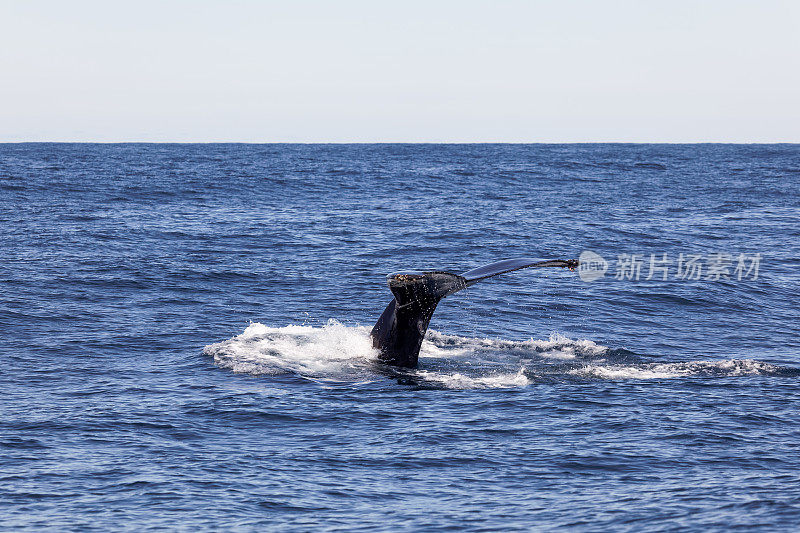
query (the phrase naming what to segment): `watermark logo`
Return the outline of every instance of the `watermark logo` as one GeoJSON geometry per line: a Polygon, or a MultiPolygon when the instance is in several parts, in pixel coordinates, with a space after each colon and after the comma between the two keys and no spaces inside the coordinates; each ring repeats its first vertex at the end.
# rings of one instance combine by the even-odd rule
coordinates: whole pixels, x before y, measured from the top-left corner
{"type": "MultiPolygon", "coordinates": [[[[670,279],[681,280],[697,280],[714,281],[735,279],[739,281],[749,279],[753,281],[758,280],[760,263],[762,257],[760,253],[750,254],[741,253],[737,255],[717,252],[705,255],[680,253],[676,260],[671,259],[668,253],[650,254],[648,261],[643,254],[618,254],[615,266],[614,279],[638,281],[641,279],[666,281],[670,279]]],[[[609,263],[597,253],[587,250],[580,253],[578,270],[581,280],[588,282],[602,278],[609,269],[609,263]]]]}
{"type": "Polygon", "coordinates": [[[581,253],[579,257],[579,263],[578,270],[581,281],[590,282],[603,277],[608,270],[609,266],[608,262],[601,256],[594,252],[586,250],[581,253]]]}

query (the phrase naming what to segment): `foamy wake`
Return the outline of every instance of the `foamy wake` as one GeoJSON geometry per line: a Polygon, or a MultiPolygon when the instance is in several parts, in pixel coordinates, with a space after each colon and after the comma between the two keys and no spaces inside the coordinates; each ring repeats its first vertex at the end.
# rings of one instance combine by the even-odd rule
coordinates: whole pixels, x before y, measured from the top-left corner
{"type": "MultiPolygon", "coordinates": [[[[483,388],[518,388],[527,386],[539,378],[574,377],[593,379],[660,379],[699,375],[739,376],[780,372],[777,366],[753,360],[699,361],[672,363],[623,363],[609,348],[587,340],[573,340],[556,333],[545,340],[533,339],[521,341],[453,336],[429,330],[420,350],[420,369],[399,372],[401,377],[419,385],[458,389],[483,388]]],[[[253,322],[239,335],[225,341],[205,346],[204,351],[221,367],[240,373],[277,375],[292,374],[323,383],[339,382],[353,384],[386,379],[386,372],[377,362],[378,353],[372,346],[368,327],[346,326],[333,319],[323,326],[290,325],[283,327],[271,327],[253,322]]]]}
{"type": "Polygon", "coordinates": [[[530,384],[531,380],[526,374],[525,367],[515,372],[497,372],[484,375],[473,376],[457,372],[452,373],[421,370],[415,371],[415,376],[419,378],[419,384],[428,385],[437,385],[443,388],[454,389],[499,388],[521,388],[530,384]]]}
{"type": "Polygon", "coordinates": [[[483,338],[473,338],[442,334],[434,330],[429,330],[424,340],[420,354],[423,357],[441,357],[450,358],[457,356],[470,355],[481,352],[511,352],[524,357],[539,357],[560,360],[571,360],[582,357],[588,357],[601,356],[608,352],[608,347],[597,344],[589,340],[573,340],[557,333],[551,334],[547,340],[533,339],[523,341],[483,338]]]}
{"type": "Polygon", "coordinates": [[[780,372],[780,368],[774,365],[753,360],[725,360],[721,361],[697,361],[673,363],[657,363],[633,365],[588,365],[568,371],[569,374],[604,379],[660,379],[702,375],[741,376],[763,374],[775,374],[780,372]]]}

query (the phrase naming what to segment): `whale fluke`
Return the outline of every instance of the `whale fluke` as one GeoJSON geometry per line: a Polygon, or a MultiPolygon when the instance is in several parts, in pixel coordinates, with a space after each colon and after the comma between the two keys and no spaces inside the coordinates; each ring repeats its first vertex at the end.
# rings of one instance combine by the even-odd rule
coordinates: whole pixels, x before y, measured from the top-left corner
{"type": "Polygon", "coordinates": [[[421,344],[436,306],[441,299],[485,279],[501,274],[525,268],[548,267],[563,267],[573,269],[578,266],[578,260],[542,260],[525,258],[500,261],[471,270],[460,275],[443,271],[411,272],[390,274],[387,278],[389,287],[394,296],[376,323],[371,332],[374,347],[380,350],[379,358],[383,363],[408,368],[416,367],[421,344]]]}

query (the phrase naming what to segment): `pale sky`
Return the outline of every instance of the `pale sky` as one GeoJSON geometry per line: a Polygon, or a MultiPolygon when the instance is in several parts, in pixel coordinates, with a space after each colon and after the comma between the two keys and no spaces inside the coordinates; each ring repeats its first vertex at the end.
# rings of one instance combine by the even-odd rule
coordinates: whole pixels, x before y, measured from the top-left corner
{"type": "Polygon", "coordinates": [[[800,142],[800,0],[589,1],[280,1],[68,1],[0,0],[0,141],[345,142],[571,142],[594,141],[671,142],[800,142]]]}

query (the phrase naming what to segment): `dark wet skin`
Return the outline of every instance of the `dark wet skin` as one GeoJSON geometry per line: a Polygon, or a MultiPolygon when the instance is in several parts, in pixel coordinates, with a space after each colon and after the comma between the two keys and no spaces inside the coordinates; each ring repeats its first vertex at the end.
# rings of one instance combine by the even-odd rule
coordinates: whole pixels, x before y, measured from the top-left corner
{"type": "Polygon", "coordinates": [[[485,279],[501,274],[525,268],[558,267],[574,269],[578,266],[578,260],[541,260],[526,258],[519,258],[501,261],[477,268],[460,275],[447,272],[436,272],[396,273],[388,276],[388,284],[395,297],[388,305],[371,331],[373,347],[380,349],[379,360],[385,364],[408,368],[416,368],[421,344],[437,305],[441,299],[485,279]]]}

